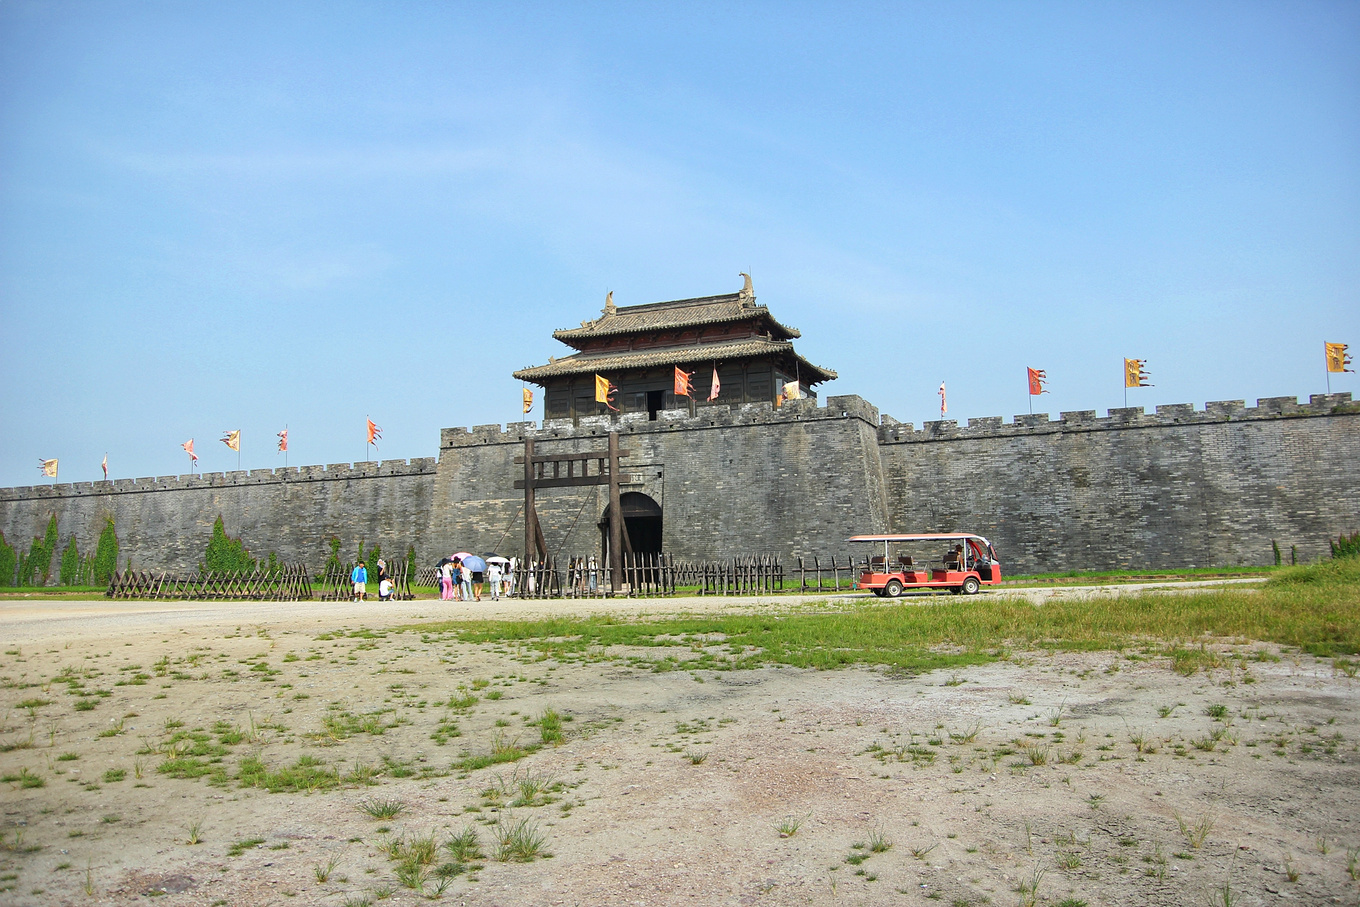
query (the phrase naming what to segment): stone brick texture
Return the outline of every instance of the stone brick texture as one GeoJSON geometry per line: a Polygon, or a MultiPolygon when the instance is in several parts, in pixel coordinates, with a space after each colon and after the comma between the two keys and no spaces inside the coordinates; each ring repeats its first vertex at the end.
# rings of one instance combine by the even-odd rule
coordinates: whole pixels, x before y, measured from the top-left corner
{"type": "MultiPolygon", "coordinates": [[[[1301,561],[1327,555],[1328,540],[1360,528],[1360,407],[1346,394],[1314,395],[1306,405],[1288,397],[1206,404],[1110,410],[1104,419],[1089,411],[969,420],[965,428],[953,421],[901,424],[855,395],[771,405],[705,406],[693,417],[683,410],[601,417],[444,429],[436,458],[0,489],[0,532],[24,552],[55,512],[63,547],[73,533],[82,552],[93,551],[107,514],[115,517],[123,566],[182,573],[197,570],[217,515],[253,554],[321,568],[332,536],[341,539],[341,559],[350,559],[361,543],[401,557],[412,544],[423,563],[460,550],[521,555],[524,535],[523,490],[514,489],[527,436],[541,453],[603,451],[610,431],[620,432],[628,490],[649,495],[663,510],[663,549],[681,560],[707,560],[751,555],[820,556],[870,553],[846,544],[852,534],[970,530],[994,542],[1006,573],[1121,568],[1148,569],[1273,563],[1273,540],[1287,561],[1294,545],[1301,561]]],[[[607,486],[539,490],[536,505],[550,549],[560,557],[600,553],[607,486]]]]}

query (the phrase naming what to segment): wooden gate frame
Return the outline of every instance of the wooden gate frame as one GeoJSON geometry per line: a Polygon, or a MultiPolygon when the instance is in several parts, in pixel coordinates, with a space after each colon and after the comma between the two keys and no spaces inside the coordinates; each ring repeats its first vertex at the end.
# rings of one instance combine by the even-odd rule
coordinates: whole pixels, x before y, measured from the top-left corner
{"type": "Polygon", "coordinates": [[[524,478],[514,482],[515,488],[525,490],[525,561],[548,556],[547,546],[535,509],[535,490],[541,488],[578,487],[609,485],[610,582],[612,591],[619,592],[623,585],[623,553],[626,529],[621,512],[620,485],[632,482],[632,477],[620,473],[620,459],[631,455],[631,450],[620,449],[618,432],[609,432],[608,449],[582,453],[534,454],[534,439],[526,438],[524,455],[515,457],[514,463],[524,465],[524,478]],[[593,475],[589,467],[592,460],[598,464],[593,475]]]}

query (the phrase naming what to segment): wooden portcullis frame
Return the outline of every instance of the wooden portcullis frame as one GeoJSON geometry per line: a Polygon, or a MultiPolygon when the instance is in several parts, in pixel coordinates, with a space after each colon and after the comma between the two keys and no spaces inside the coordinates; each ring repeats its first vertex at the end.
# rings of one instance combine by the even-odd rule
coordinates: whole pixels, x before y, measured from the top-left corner
{"type": "Polygon", "coordinates": [[[533,439],[525,439],[525,453],[515,458],[515,463],[524,465],[524,478],[515,482],[515,487],[525,489],[525,560],[531,561],[548,556],[547,546],[535,509],[535,489],[609,485],[609,563],[611,588],[615,592],[621,591],[623,584],[622,554],[625,546],[625,529],[620,502],[620,485],[633,481],[631,476],[621,475],[619,459],[631,455],[631,451],[620,449],[618,432],[608,434],[608,450],[555,454],[534,454],[535,443],[533,439]],[[591,472],[592,462],[597,465],[591,472]]]}

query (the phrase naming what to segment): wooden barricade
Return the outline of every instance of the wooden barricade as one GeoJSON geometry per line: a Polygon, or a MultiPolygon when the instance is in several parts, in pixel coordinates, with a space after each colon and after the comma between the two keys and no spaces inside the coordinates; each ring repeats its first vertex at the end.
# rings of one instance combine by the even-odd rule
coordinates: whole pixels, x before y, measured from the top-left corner
{"type": "Polygon", "coordinates": [[[832,581],[830,588],[835,591],[840,591],[843,576],[847,583],[847,589],[854,590],[860,571],[852,555],[841,558],[833,555],[828,564],[817,556],[811,558],[799,557],[796,569],[799,577],[801,591],[824,591],[827,587],[824,580],[829,575],[832,581]]]}
{"type": "Polygon", "coordinates": [[[564,591],[562,573],[555,558],[549,557],[542,560],[537,560],[521,566],[516,582],[515,597],[540,599],[563,597],[564,591]]]}
{"type": "Polygon", "coordinates": [[[165,573],[155,574],[139,571],[114,572],[106,593],[108,598],[191,600],[251,600],[290,601],[311,599],[312,592],[309,574],[304,565],[284,565],[278,569],[241,573],[208,572],[197,576],[173,577],[165,573]]]}

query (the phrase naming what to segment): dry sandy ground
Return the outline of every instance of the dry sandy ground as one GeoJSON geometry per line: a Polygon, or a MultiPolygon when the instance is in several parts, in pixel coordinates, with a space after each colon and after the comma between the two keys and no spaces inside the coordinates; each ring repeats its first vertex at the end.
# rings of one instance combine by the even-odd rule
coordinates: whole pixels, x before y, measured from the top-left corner
{"type": "MultiPolygon", "coordinates": [[[[1348,904],[1360,904],[1360,685],[1330,663],[1253,644],[1221,647],[1223,666],[1184,677],[1157,653],[1022,654],[987,665],[910,677],[876,670],[652,671],[657,659],[694,654],[689,647],[612,650],[561,661],[510,645],[475,645],[390,627],[473,612],[447,603],[183,606],[148,603],[0,603],[0,833],[0,904],[312,905],[419,904],[426,899],[400,883],[384,842],[434,833],[441,842],[471,826],[487,855],[447,883],[440,902],[467,905],[1212,904],[1348,904]],[[374,770],[376,784],[280,794],[241,785],[236,774],[251,756],[278,770],[308,756],[347,774],[374,770]],[[566,717],[565,740],[514,762],[461,773],[450,764],[506,744],[539,742],[538,720],[549,708],[566,717]],[[158,769],[193,731],[215,748],[219,778],[178,779],[158,769]],[[495,860],[496,829],[524,821],[543,836],[549,857],[523,862],[495,860]],[[379,799],[404,804],[396,818],[374,819],[358,807],[379,799]],[[523,782],[555,787],[529,805],[509,806],[523,782]]],[[[482,604],[479,616],[573,611],[786,610],[784,600],[482,604]]]]}

